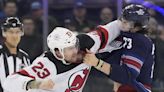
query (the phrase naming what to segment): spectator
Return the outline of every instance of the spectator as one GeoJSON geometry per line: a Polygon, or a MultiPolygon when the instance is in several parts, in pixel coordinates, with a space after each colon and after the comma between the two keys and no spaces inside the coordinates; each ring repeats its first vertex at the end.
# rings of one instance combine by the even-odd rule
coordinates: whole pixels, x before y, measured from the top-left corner
{"type": "Polygon", "coordinates": [[[69,19],[65,19],[64,22],[64,27],[68,28],[69,29],[75,33],[76,34],[78,34],[78,31],[77,33],[76,28],[72,22],[73,21],[69,19]]]}
{"type": "MultiPolygon", "coordinates": [[[[4,7],[2,11],[4,12],[1,13],[0,20],[0,25],[3,23],[7,16],[8,17],[12,17],[10,16],[15,17],[17,16],[17,7],[15,2],[13,1],[7,1],[4,5],[4,7]]],[[[3,37],[1,36],[0,37],[0,43],[4,42],[3,41],[3,37]]],[[[2,31],[0,29],[0,36],[1,34],[2,36],[2,31]]]]}
{"type": "Polygon", "coordinates": [[[35,1],[33,0],[16,0],[17,4],[18,10],[17,14],[22,17],[23,16],[28,15],[30,12],[30,8],[31,2],[35,1]]]}
{"type": "Polygon", "coordinates": [[[104,25],[112,21],[113,19],[113,13],[111,9],[107,7],[106,7],[102,9],[100,15],[100,19],[101,19],[100,23],[103,25],[104,25]]]}
{"type": "Polygon", "coordinates": [[[151,17],[149,20],[148,29],[148,36],[154,41],[156,38],[157,34],[157,30],[158,24],[155,18],[151,17]]]}
{"type": "MultiPolygon", "coordinates": [[[[163,18],[162,14],[160,14],[160,13],[157,9],[157,12],[155,8],[154,10],[154,7],[150,7],[148,11],[151,17],[155,18],[158,22],[158,23],[162,24],[161,23],[163,24],[164,23],[163,20],[160,19],[163,18]]],[[[151,1],[147,1],[150,3],[154,5],[155,5],[155,3],[151,1]]]]}
{"type": "Polygon", "coordinates": [[[164,40],[164,25],[162,25],[158,27],[159,31],[159,37],[163,42],[164,40]]]}
{"type": "Polygon", "coordinates": [[[87,11],[83,3],[81,2],[77,2],[74,7],[73,11],[74,17],[73,15],[72,21],[76,28],[77,32],[87,32],[91,31],[94,27],[94,25],[90,20],[86,19],[86,13],[87,11]]]}
{"type": "Polygon", "coordinates": [[[156,11],[152,10],[154,9],[149,9],[148,11],[150,15],[150,16],[155,17],[156,15],[156,11]]]}
{"type": "Polygon", "coordinates": [[[36,57],[42,53],[43,49],[42,37],[38,34],[36,33],[35,28],[34,22],[32,18],[27,16],[25,17],[24,17],[22,21],[24,25],[24,30],[25,34],[23,38],[22,36],[22,40],[20,44],[20,47],[27,52],[28,52],[31,60],[34,60],[35,58],[36,57]]]}
{"type": "Polygon", "coordinates": [[[4,7],[2,11],[4,12],[1,13],[0,20],[1,25],[3,23],[5,18],[8,17],[12,17],[10,16],[15,17],[17,16],[17,7],[15,2],[13,1],[7,1],[4,5],[4,7]]]}
{"type": "Polygon", "coordinates": [[[4,5],[4,1],[2,0],[0,0],[0,13],[2,10],[4,5]]]}
{"type": "Polygon", "coordinates": [[[4,6],[4,17],[12,17],[10,16],[14,17],[17,16],[17,6],[15,2],[13,1],[7,1],[4,6]]]}
{"type": "Polygon", "coordinates": [[[160,25],[158,29],[159,29],[159,36],[156,40],[156,61],[155,65],[154,80],[154,88],[158,89],[160,90],[156,92],[164,92],[164,73],[163,69],[164,61],[163,63],[164,59],[164,46],[163,48],[164,44],[164,25],[160,25]]]}
{"type": "MultiPolygon", "coordinates": [[[[32,3],[31,6],[31,15],[33,18],[35,22],[36,27],[36,31],[41,34],[43,33],[42,26],[43,28],[43,8],[41,3],[36,1],[32,3]]],[[[48,28],[49,32],[49,33],[57,26],[58,26],[57,20],[53,17],[52,16],[48,16],[48,20],[49,30],[48,28]]]]}

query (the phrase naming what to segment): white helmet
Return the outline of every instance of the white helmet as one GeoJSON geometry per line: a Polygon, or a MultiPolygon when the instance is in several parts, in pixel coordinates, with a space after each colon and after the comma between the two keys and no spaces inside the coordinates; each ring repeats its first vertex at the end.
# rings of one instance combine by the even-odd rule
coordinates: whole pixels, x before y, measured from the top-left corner
{"type": "Polygon", "coordinates": [[[54,55],[57,59],[61,60],[64,64],[69,64],[63,59],[65,59],[64,54],[64,48],[70,47],[71,46],[75,46],[77,43],[78,42],[77,39],[76,35],[68,29],[60,27],[57,27],[48,35],[47,40],[47,44],[50,50],[54,55]],[[56,47],[58,49],[61,54],[62,54],[63,58],[60,58],[56,56],[55,51],[56,47]]]}

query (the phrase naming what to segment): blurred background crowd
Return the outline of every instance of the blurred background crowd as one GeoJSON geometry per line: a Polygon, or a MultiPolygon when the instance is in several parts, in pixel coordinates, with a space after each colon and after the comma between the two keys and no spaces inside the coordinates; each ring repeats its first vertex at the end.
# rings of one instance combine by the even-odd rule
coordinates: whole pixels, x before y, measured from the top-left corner
{"type": "MultiPolygon", "coordinates": [[[[142,4],[148,8],[151,16],[149,24],[148,35],[154,42],[156,46],[155,61],[154,77],[153,86],[153,92],[164,92],[164,35],[164,0],[108,0],[0,0],[0,25],[6,17],[11,16],[16,16],[20,18],[24,25],[24,30],[25,34],[22,38],[19,47],[21,48],[29,54],[31,60],[35,59],[36,56],[40,55],[43,51],[47,49],[46,44],[46,38],[47,34],[51,32],[55,27],[60,26],[65,27],[71,30],[77,34],[80,33],[86,33],[91,31],[95,29],[99,25],[103,25],[108,23],[118,18],[121,13],[121,8],[130,3],[137,3],[142,4]]],[[[99,72],[95,70],[93,70],[85,87],[84,92],[111,92],[112,88],[112,81],[107,78],[99,72]]],[[[2,43],[4,38],[0,34],[0,43],[2,43]]]]}

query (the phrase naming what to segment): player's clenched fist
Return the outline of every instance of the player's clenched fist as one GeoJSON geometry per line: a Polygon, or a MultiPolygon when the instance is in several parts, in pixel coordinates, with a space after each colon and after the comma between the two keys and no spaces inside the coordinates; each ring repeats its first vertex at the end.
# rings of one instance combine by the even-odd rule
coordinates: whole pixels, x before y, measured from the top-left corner
{"type": "Polygon", "coordinates": [[[53,81],[51,79],[40,81],[34,80],[28,83],[27,88],[28,89],[38,89],[49,90],[53,89],[54,85],[55,85],[53,81]]]}
{"type": "Polygon", "coordinates": [[[49,80],[45,80],[40,83],[39,88],[40,89],[48,90],[53,89],[54,85],[54,83],[50,78],[49,80]]]}

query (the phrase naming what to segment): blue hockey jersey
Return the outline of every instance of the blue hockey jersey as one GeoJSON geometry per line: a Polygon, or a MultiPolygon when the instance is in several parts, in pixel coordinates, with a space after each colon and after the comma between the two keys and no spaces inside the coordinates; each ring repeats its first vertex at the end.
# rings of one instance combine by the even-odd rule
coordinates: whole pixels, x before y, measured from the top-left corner
{"type": "Polygon", "coordinates": [[[106,61],[111,64],[112,68],[110,72],[110,73],[109,77],[115,81],[121,83],[122,85],[119,90],[119,92],[151,92],[151,86],[153,74],[154,60],[154,46],[151,40],[146,36],[142,34],[138,33],[136,33],[122,32],[120,36],[115,40],[119,41],[118,40],[123,42],[122,47],[123,45],[123,48],[119,50],[114,51],[108,55],[105,55],[109,57],[109,58],[104,61],[106,61]],[[128,91],[129,88],[133,89],[133,91],[128,91]]]}

